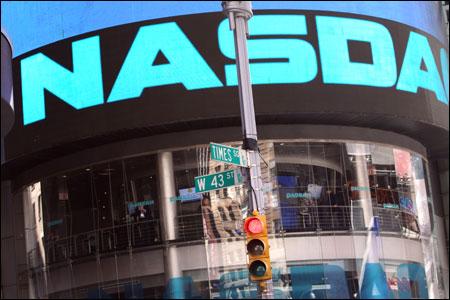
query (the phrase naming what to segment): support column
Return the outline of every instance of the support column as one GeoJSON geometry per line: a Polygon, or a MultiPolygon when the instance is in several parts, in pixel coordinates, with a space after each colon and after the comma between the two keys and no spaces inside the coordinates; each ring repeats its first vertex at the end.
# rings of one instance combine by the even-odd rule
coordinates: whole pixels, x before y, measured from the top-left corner
{"type": "Polygon", "coordinates": [[[178,235],[178,225],[176,201],[170,201],[176,196],[176,192],[173,168],[173,156],[171,151],[158,153],[157,159],[159,179],[160,197],[159,209],[162,231],[162,237],[164,245],[164,264],[165,268],[166,296],[168,298],[184,298],[182,272],[178,258],[178,253],[176,245],[171,244],[171,241],[177,239],[178,235]]]}
{"type": "Polygon", "coordinates": [[[429,177],[428,181],[431,186],[431,199],[428,199],[428,207],[433,209],[428,213],[432,217],[431,222],[434,226],[431,227],[432,235],[431,242],[435,244],[436,252],[435,256],[433,260],[437,270],[436,272],[437,280],[435,281],[442,281],[442,284],[436,284],[436,288],[435,297],[440,298],[448,298],[449,292],[449,275],[448,252],[448,222],[449,200],[449,168],[448,159],[431,160],[430,158],[428,166],[428,173],[429,177]]]}
{"type": "Polygon", "coordinates": [[[367,163],[366,159],[364,155],[356,155],[355,158],[356,180],[357,186],[360,190],[358,191],[360,204],[363,210],[364,218],[364,223],[366,228],[370,228],[371,220],[373,216],[372,200],[371,200],[369,179],[368,174],[367,167],[367,163]]]}
{"type": "Polygon", "coordinates": [[[348,154],[353,155],[355,159],[353,167],[355,172],[356,178],[355,182],[357,191],[359,196],[357,200],[359,203],[363,211],[365,228],[370,229],[371,222],[373,215],[373,211],[369,180],[368,168],[367,164],[366,155],[371,155],[368,145],[364,144],[350,143],[346,144],[348,154]]]}

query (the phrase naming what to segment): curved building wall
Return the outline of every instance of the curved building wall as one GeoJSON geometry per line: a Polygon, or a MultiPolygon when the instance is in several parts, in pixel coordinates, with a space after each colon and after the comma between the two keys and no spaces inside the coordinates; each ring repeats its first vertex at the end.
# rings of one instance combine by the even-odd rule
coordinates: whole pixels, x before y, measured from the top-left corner
{"type": "MultiPolygon", "coordinates": [[[[220,8],[178,5],[174,10],[153,9],[154,14],[144,14],[152,5],[133,2],[114,19],[108,9],[96,3],[82,3],[76,27],[70,17],[54,21],[51,32],[27,44],[13,62],[16,116],[14,127],[6,139],[6,163],[2,168],[2,178],[11,179],[16,201],[24,204],[29,291],[30,297],[71,298],[127,297],[171,298],[254,298],[257,289],[248,279],[241,224],[247,213],[247,193],[240,185],[203,195],[193,192],[195,176],[223,171],[231,167],[210,160],[207,144],[212,141],[240,146],[241,131],[232,35],[220,8]]],[[[391,11],[369,2],[336,4],[334,9],[324,9],[331,3],[268,3],[254,1],[255,13],[249,24],[250,36],[248,43],[260,147],[267,216],[270,224],[274,295],[278,298],[369,298],[441,298],[448,295],[448,265],[443,232],[443,210],[438,199],[439,183],[433,170],[436,160],[448,158],[448,44],[440,39],[439,11],[433,2],[390,2],[391,11]]],[[[2,2],[2,8],[14,9],[29,5],[2,2]]],[[[36,9],[63,4],[33,3],[36,9]]],[[[65,16],[65,6],[61,6],[55,16],[65,16]]],[[[154,3],[160,8],[167,4],[154,3]]]]}
{"type": "Polygon", "coordinates": [[[13,54],[12,45],[9,39],[2,29],[1,42],[1,59],[2,63],[1,72],[2,77],[1,84],[1,117],[2,121],[1,126],[2,150],[1,162],[4,163],[4,157],[3,142],[4,136],[8,133],[12,126],[14,122],[14,111],[13,90],[12,67],[12,58],[13,54]]]}
{"type": "MultiPolygon", "coordinates": [[[[34,282],[31,290],[39,297],[85,297],[96,293],[126,296],[160,297],[174,292],[173,280],[182,280],[187,287],[185,297],[228,298],[232,294],[244,298],[254,295],[255,287],[247,280],[242,219],[247,207],[245,193],[240,186],[204,194],[196,194],[193,185],[194,176],[223,170],[225,165],[209,160],[207,144],[170,152],[173,158],[173,174],[176,193],[168,200],[176,205],[176,237],[165,241],[160,213],[164,199],[158,187],[170,178],[161,175],[157,167],[161,158],[156,154],[149,154],[87,166],[45,178],[23,190],[24,205],[36,214],[28,219],[33,221],[35,230],[27,232],[27,245],[36,245],[28,250],[34,282]],[[168,243],[176,246],[178,277],[165,282],[164,275],[168,271],[163,262],[163,252],[168,243]]],[[[433,236],[434,224],[426,161],[415,152],[381,144],[329,141],[260,141],[260,149],[265,162],[261,164],[266,195],[266,215],[269,221],[271,251],[274,273],[273,283],[277,297],[301,298],[312,293],[317,297],[374,296],[370,291],[375,283],[384,297],[441,297],[443,274],[434,272],[446,265],[445,257],[440,257],[437,242],[433,236]],[[369,230],[374,216],[379,220],[378,235],[369,230]],[[335,274],[323,282],[323,273],[335,274]],[[304,284],[305,280],[312,285],[308,288],[304,284]]]]}
{"type": "MultiPolygon", "coordinates": [[[[24,169],[79,150],[127,139],[174,132],[208,128],[219,128],[241,125],[237,100],[233,42],[225,17],[220,13],[185,16],[144,22],[115,27],[65,40],[30,52],[15,59],[16,121],[6,145],[9,176],[17,176],[24,169]]],[[[390,21],[348,14],[291,10],[287,11],[261,11],[250,20],[249,58],[254,87],[255,109],[258,124],[313,124],[350,126],[386,130],[411,137],[424,145],[432,158],[443,158],[448,152],[448,67],[448,48],[424,32],[390,21]],[[268,26],[276,21],[280,24],[276,27],[268,26]],[[264,36],[277,36],[273,40],[264,36]]]]}

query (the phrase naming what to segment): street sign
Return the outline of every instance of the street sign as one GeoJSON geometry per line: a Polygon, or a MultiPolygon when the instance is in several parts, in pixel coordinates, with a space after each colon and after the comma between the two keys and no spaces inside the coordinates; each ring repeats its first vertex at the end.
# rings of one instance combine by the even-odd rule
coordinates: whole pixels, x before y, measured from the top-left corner
{"type": "Polygon", "coordinates": [[[239,170],[230,170],[223,172],[207,175],[195,177],[195,188],[197,193],[204,192],[221,189],[237,185],[242,184],[242,176],[239,170]]]}
{"type": "Polygon", "coordinates": [[[244,167],[248,167],[246,153],[246,151],[236,148],[214,143],[210,143],[210,147],[211,159],[214,160],[244,167]]]}

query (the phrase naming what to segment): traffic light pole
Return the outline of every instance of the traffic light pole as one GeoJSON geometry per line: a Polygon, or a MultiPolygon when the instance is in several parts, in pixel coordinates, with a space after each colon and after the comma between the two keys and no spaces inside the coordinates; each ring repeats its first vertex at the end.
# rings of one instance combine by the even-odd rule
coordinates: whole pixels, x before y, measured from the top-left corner
{"type": "MultiPolygon", "coordinates": [[[[262,190],[262,186],[260,162],[259,152],[257,142],[257,132],[252,91],[252,87],[250,79],[249,63],[247,47],[248,25],[247,21],[253,16],[252,10],[251,1],[222,1],[223,12],[226,14],[229,20],[230,28],[234,33],[234,39],[240,103],[241,118],[243,137],[243,148],[248,152],[249,168],[249,177],[247,181],[249,194],[249,204],[248,211],[252,212],[256,209],[260,214],[264,214],[264,195],[262,190]]],[[[273,298],[272,285],[272,280],[268,280],[258,282],[258,287],[261,294],[261,298],[266,299],[273,298]]]]}
{"type": "Polygon", "coordinates": [[[230,29],[234,31],[234,36],[238,82],[240,102],[241,117],[243,137],[243,149],[247,150],[249,154],[250,171],[249,186],[249,211],[257,210],[264,215],[264,201],[262,187],[260,161],[257,142],[257,133],[253,100],[252,89],[250,78],[247,44],[248,27],[247,20],[252,17],[251,1],[222,1],[223,12],[229,17],[230,29]]]}

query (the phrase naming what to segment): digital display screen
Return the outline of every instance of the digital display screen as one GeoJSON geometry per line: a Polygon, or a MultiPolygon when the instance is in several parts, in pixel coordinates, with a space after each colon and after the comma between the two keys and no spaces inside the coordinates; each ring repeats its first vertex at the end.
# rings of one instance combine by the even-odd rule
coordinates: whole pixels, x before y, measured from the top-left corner
{"type": "Polygon", "coordinates": [[[179,190],[179,196],[177,200],[180,200],[181,202],[192,201],[196,201],[202,199],[202,193],[196,193],[195,191],[195,187],[190,187],[192,188],[180,189],[179,190]]]}
{"type": "MultiPolygon", "coordinates": [[[[108,137],[120,132],[126,138],[128,132],[141,128],[153,129],[166,124],[203,122],[200,127],[220,126],[220,120],[228,119],[227,125],[240,126],[240,116],[233,37],[226,18],[220,13],[203,14],[175,17],[123,25],[85,34],[49,45],[17,57],[14,61],[14,81],[16,122],[6,141],[7,159],[12,159],[83,140],[93,141],[90,145],[102,145],[97,136],[108,137]]],[[[331,124],[377,127],[366,115],[383,116],[377,123],[398,122],[403,118],[438,125],[443,120],[439,108],[448,109],[448,48],[429,35],[399,23],[371,17],[340,13],[305,11],[277,11],[257,11],[249,23],[248,49],[255,107],[258,125],[269,124],[281,120],[286,123],[331,124]]],[[[406,124],[389,124],[392,130],[402,131],[406,124]]]]}

